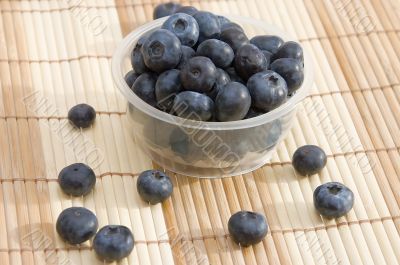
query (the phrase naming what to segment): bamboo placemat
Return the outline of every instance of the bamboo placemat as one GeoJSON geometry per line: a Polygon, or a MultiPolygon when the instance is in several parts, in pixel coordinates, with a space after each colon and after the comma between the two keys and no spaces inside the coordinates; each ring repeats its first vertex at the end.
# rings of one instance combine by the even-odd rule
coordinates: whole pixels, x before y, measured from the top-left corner
{"type": "Polygon", "coordinates": [[[171,174],[175,185],[173,197],[161,205],[148,206],[137,195],[135,184],[138,173],[153,166],[151,161],[140,151],[123,129],[126,103],[111,80],[110,61],[114,49],[124,35],[152,18],[153,7],[161,1],[149,0],[45,0],[38,1],[0,0],[0,9],[0,113],[0,264],[99,264],[88,242],[75,248],[64,244],[56,234],[54,223],[62,209],[72,206],[85,206],[96,213],[100,224],[123,224],[133,229],[136,243],[133,253],[122,264],[358,264],[400,264],[400,180],[400,115],[400,2],[396,0],[201,0],[186,0],[181,3],[217,13],[238,14],[263,20],[280,27],[296,37],[311,54],[315,63],[315,84],[300,110],[291,132],[275,153],[271,162],[253,173],[226,179],[202,180],[171,174]],[[355,207],[346,217],[328,221],[316,214],[312,202],[312,191],[320,184],[331,180],[343,182],[355,192],[355,207]],[[231,241],[227,229],[227,222],[231,214],[241,209],[258,211],[267,215],[270,231],[264,241],[256,246],[241,249],[231,241]],[[58,171],[72,162],[85,162],[94,167],[98,177],[95,191],[83,198],[70,198],[61,192],[57,183],[58,171]],[[296,176],[289,159],[297,147],[307,143],[320,145],[328,154],[328,163],[322,173],[308,178],[296,176]],[[69,107],[84,101],[94,106],[98,113],[96,124],[91,129],[80,132],[71,128],[65,120],[69,107]]]}

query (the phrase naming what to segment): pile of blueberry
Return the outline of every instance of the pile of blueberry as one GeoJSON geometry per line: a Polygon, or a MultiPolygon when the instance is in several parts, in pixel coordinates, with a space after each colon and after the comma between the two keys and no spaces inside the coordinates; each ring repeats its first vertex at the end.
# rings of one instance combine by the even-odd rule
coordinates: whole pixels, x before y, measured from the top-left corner
{"type": "Polygon", "coordinates": [[[304,77],[304,69],[303,50],[299,44],[292,41],[284,42],[280,37],[271,35],[260,35],[249,39],[241,26],[222,16],[218,16],[210,12],[200,11],[190,6],[183,6],[173,3],[167,3],[158,5],[154,11],[154,19],[165,16],[169,16],[161,28],[141,36],[132,51],[131,58],[132,70],[126,74],[125,79],[128,85],[138,97],[152,106],[161,110],[183,118],[202,121],[217,121],[222,122],[246,119],[266,113],[280,106],[302,85],[304,77]]]}

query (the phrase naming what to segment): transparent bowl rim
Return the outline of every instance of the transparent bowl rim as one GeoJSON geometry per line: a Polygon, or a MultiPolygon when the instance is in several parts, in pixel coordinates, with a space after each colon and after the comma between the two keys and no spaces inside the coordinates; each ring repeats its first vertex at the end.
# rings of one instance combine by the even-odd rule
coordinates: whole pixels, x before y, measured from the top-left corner
{"type": "MultiPolygon", "coordinates": [[[[133,44],[145,33],[161,26],[168,17],[164,17],[145,24],[137,28],[129,34],[121,41],[112,57],[111,69],[114,82],[121,92],[131,104],[153,118],[172,124],[189,128],[200,128],[203,130],[230,130],[250,128],[262,125],[273,121],[283,116],[292,110],[307,96],[310,89],[313,84],[313,65],[312,60],[308,51],[303,44],[305,74],[305,78],[302,85],[290,99],[282,105],[275,109],[265,114],[252,118],[238,121],[222,122],[207,122],[190,120],[178,117],[154,108],[139,98],[129,87],[126,83],[124,78],[125,74],[123,71],[124,67],[124,58],[129,55],[133,47],[133,44]]],[[[274,25],[270,25],[260,20],[239,16],[225,15],[234,22],[250,25],[264,30],[270,34],[274,34],[280,36],[286,41],[291,40],[295,41],[295,39],[274,25]]]]}

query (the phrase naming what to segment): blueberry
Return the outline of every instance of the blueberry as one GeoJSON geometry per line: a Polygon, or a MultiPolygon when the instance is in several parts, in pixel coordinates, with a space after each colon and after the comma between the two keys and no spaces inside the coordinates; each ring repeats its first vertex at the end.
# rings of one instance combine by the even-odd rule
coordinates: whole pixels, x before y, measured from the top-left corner
{"type": "Polygon", "coordinates": [[[244,84],[245,84],[244,80],[238,75],[234,67],[230,67],[224,70],[226,71],[226,72],[229,76],[232,82],[238,82],[244,84]]]}
{"type": "Polygon", "coordinates": [[[137,182],[137,189],[140,195],[143,200],[152,204],[156,204],[162,202],[168,198],[172,193],[173,189],[173,185],[169,176],[162,172],[157,170],[146,170],[139,175],[137,182]]]}
{"type": "Polygon", "coordinates": [[[168,30],[176,35],[181,42],[181,44],[191,47],[196,44],[199,36],[199,27],[196,20],[191,16],[187,14],[183,13],[177,13],[172,15],[163,23],[162,28],[168,30]]]}
{"type": "Polygon", "coordinates": [[[82,163],[75,163],[63,168],[59,174],[58,179],[59,184],[61,188],[66,194],[74,196],[83,196],[87,194],[92,190],[95,185],[96,181],[96,177],[94,171],[88,166],[82,163]]]}
{"type": "Polygon", "coordinates": [[[128,86],[131,88],[133,84],[139,75],[140,74],[137,74],[134,70],[130,70],[125,76],[124,78],[128,86]]]}
{"type": "Polygon", "coordinates": [[[245,117],[245,119],[253,118],[264,114],[266,113],[264,112],[252,107],[252,109],[251,107],[245,117]]]}
{"type": "Polygon", "coordinates": [[[328,182],[317,187],[315,190],[313,195],[314,205],[318,212],[322,215],[329,218],[337,218],[341,217],[345,215],[352,209],[354,202],[354,194],[349,188],[342,184],[337,182],[328,182]]]}
{"type": "Polygon", "coordinates": [[[286,101],[287,93],[288,92],[286,83],[284,79],[278,74],[272,71],[267,70],[267,71],[260,72],[254,75],[248,80],[247,85],[252,98],[252,104],[254,107],[266,112],[274,109],[278,107],[286,101]]]}
{"type": "Polygon", "coordinates": [[[108,262],[117,261],[129,256],[134,247],[134,237],[130,229],[124,226],[120,225],[108,225],[101,228],[98,232],[94,238],[93,243],[93,248],[99,258],[108,262]]]}
{"type": "Polygon", "coordinates": [[[179,8],[178,8],[175,13],[184,13],[192,16],[199,11],[194,7],[192,6],[183,6],[179,8]]]}
{"type": "Polygon", "coordinates": [[[242,46],[248,43],[249,43],[249,41],[245,33],[241,30],[237,28],[229,28],[221,32],[220,40],[225,42],[229,44],[235,53],[241,46],[242,46]]]}
{"type": "Polygon", "coordinates": [[[226,43],[222,41],[214,39],[209,39],[204,41],[198,46],[197,50],[196,55],[200,56],[204,56],[209,58],[212,60],[216,67],[222,68],[226,68],[230,66],[234,58],[234,53],[231,47],[226,43]]]}
{"type": "Polygon", "coordinates": [[[257,73],[267,69],[269,65],[264,55],[261,50],[254,45],[250,44],[246,44],[239,48],[235,56],[235,68],[238,74],[245,80],[249,79],[253,75],[257,73]]]}
{"type": "Polygon", "coordinates": [[[239,246],[245,247],[256,244],[262,241],[266,235],[268,231],[268,227],[266,219],[264,216],[258,213],[247,211],[239,211],[231,216],[228,222],[228,228],[229,232],[232,237],[233,241],[241,245],[239,246]]]}
{"type": "Polygon", "coordinates": [[[150,73],[143,73],[137,78],[132,87],[133,92],[140,98],[144,101],[152,106],[156,106],[157,102],[155,92],[155,87],[157,79],[157,75],[150,73]]]}
{"type": "Polygon", "coordinates": [[[169,3],[163,3],[156,6],[153,12],[153,19],[156,19],[174,14],[181,6],[181,4],[172,2],[167,2],[169,3]]]}
{"type": "Polygon", "coordinates": [[[284,42],[280,37],[271,35],[261,35],[253,37],[250,41],[250,43],[256,46],[261,50],[265,50],[268,51],[273,54],[277,52],[284,42]]]}
{"type": "Polygon", "coordinates": [[[313,145],[305,145],[298,148],[293,155],[292,160],[293,167],[297,170],[296,171],[302,175],[312,175],[317,173],[321,171],[325,166],[327,162],[327,157],[324,151],[320,147],[313,145]]]}
{"type": "Polygon", "coordinates": [[[66,209],[61,212],[56,222],[56,228],[57,232],[62,239],[68,243],[73,245],[80,244],[88,240],[95,235],[98,228],[98,222],[96,217],[94,213],[87,209],[82,207],[72,207],[66,209]]]}
{"type": "Polygon", "coordinates": [[[172,104],[174,100],[176,94],[178,94],[182,89],[180,78],[180,71],[176,69],[172,69],[164,72],[158,77],[155,87],[155,93],[157,101],[157,105],[161,110],[168,111],[172,108],[172,104]]]}
{"type": "Polygon", "coordinates": [[[233,22],[229,22],[227,23],[222,23],[221,26],[221,34],[224,30],[225,31],[232,28],[236,29],[242,32],[244,32],[244,29],[238,24],[233,22]]]}
{"type": "Polygon", "coordinates": [[[224,16],[219,15],[217,16],[218,18],[221,29],[221,32],[223,27],[223,26],[229,23],[231,23],[231,21],[227,18],[224,16]]]}
{"type": "Polygon", "coordinates": [[[206,57],[198,56],[190,59],[186,63],[181,70],[181,80],[183,85],[186,90],[189,90],[203,93],[207,92],[211,90],[216,80],[217,71],[215,66],[211,60],[206,57]]]}
{"type": "Polygon", "coordinates": [[[189,91],[185,91],[178,94],[175,98],[173,105],[173,111],[180,117],[187,119],[198,120],[203,121],[207,121],[211,119],[214,111],[214,103],[212,99],[205,95],[197,92],[189,91]]]}
{"type": "Polygon", "coordinates": [[[199,42],[201,42],[207,39],[211,39],[215,38],[218,39],[221,33],[221,31],[219,21],[217,16],[209,12],[204,11],[200,11],[192,15],[196,20],[199,26],[200,32],[199,38],[199,42]]]}
{"type": "Polygon", "coordinates": [[[291,58],[299,60],[302,64],[303,62],[303,49],[297,42],[289,41],[283,44],[273,56],[273,61],[282,58],[291,58]]]}
{"type": "Polygon", "coordinates": [[[187,162],[192,163],[199,160],[203,153],[200,147],[193,143],[191,136],[182,129],[180,127],[176,127],[169,136],[169,145],[173,153],[179,157],[187,162]]]}
{"type": "Polygon", "coordinates": [[[231,80],[227,72],[226,73],[223,69],[217,68],[217,78],[215,83],[211,91],[207,92],[206,95],[210,97],[213,100],[215,100],[220,89],[231,81],[231,80]]]}
{"type": "Polygon", "coordinates": [[[195,56],[195,52],[193,48],[186,46],[182,45],[181,50],[182,48],[182,54],[181,59],[177,67],[177,69],[182,69],[185,63],[191,58],[195,56]]]}
{"type": "Polygon", "coordinates": [[[215,108],[216,118],[220,121],[232,121],[239,120],[243,119],[246,115],[251,105],[251,97],[247,88],[243,84],[236,82],[231,82],[224,86],[219,92],[216,99],[215,104],[215,108]]]}
{"type": "Polygon", "coordinates": [[[145,64],[143,55],[141,50],[144,43],[147,39],[147,35],[140,37],[131,53],[131,64],[133,69],[137,74],[141,74],[149,71],[149,70],[145,64]]]}
{"type": "Polygon", "coordinates": [[[261,50],[261,51],[266,59],[268,65],[270,65],[271,59],[273,55],[273,54],[265,50],[261,50]]]}
{"type": "Polygon", "coordinates": [[[304,78],[304,70],[302,64],[299,60],[291,58],[282,58],[274,61],[270,66],[271,70],[276,72],[284,78],[287,84],[288,88],[288,95],[290,95],[298,89],[302,85],[304,78]]]}
{"type": "Polygon", "coordinates": [[[181,44],[178,38],[174,34],[167,30],[163,29],[158,29],[151,33],[146,40],[143,45],[141,49],[146,66],[151,70],[159,73],[176,67],[180,61],[181,55],[182,55],[181,44]]]}
{"type": "Polygon", "coordinates": [[[84,104],[80,104],[76,105],[69,110],[68,115],[68,120],[75,126],[79,128],[86,128],[91,126],[95,121],[96,117],[96,113],[93,107],[87,104],[82,103],[84,104]]]}

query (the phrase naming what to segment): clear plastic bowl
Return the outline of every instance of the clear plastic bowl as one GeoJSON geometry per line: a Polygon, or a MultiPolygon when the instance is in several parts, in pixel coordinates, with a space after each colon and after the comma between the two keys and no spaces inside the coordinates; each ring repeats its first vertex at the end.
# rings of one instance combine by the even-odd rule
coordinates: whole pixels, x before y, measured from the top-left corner
{"type": "MultiPolygon", "coordinates": [[[[190,176],[214,178],[244,174],[260,167],[269,160],[277,145],[285,136],[289,130],[295,116],[298,104],[305,98],[313,82],[313,75],[312,62],[306,50],[304,52],[305,79],[301,88],[284,104],[270,112],[260,116],[244,120],[229,122],[202,122],[183,119],[166,113],[154,108],[143,101],[133,93],[124,80],[124,75],[131,69],[130,62],[130,54],[138,39],[143,35],[160,27],[167,18],[162,18],[141,26],[124,38],[113,55],[112,62],[112,71],[114,82],[128,101],[127,126],[128,133],[133,136],[136,142],[155,162],[169,170],[181,174],[190,176]]],[[[250,39],[254,35],[270,34],[280,36],[286,41],[295,40],[274,26],[268,25],[261,21],[243,17],[227,16],[230,20],[241,25],[250,39]]]]}

